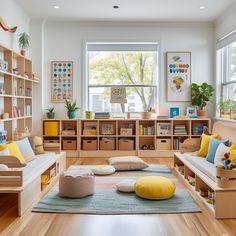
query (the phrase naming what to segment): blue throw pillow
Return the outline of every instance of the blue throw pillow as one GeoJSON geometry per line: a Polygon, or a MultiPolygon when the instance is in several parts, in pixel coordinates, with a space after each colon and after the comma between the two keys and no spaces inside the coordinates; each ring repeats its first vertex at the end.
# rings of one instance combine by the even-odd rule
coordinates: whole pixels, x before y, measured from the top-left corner
{"type": "Polygon", "coordinates": [[[206,157],[206,160],[211,163],[215,163],[214,162],[216,151],[218,147],[221,143],[226,144],[224,145],[229,146],[229,141],[227,140],[219,140],[212,138],[210,140],[208,151],[208,153],[206,157]]]}

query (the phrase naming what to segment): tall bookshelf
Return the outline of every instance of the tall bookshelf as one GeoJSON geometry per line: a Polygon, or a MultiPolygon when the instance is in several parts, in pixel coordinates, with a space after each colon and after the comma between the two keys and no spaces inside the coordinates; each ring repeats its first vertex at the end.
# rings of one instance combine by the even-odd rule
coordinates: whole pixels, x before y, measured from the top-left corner
{"type": "Polygon", "coordinates": [[[84,119],[80,120],[76,119],[71,120],[67,119],[47,119],[43,120],[43,126],[44,142],[55,142],[59,144],[61,149],[67,152],[67,157],[106,157],[128,155],[137,155],[141,157],[171,157],[185,139],[189,138],[196,139],[200,139],[203,126],[211,128],[211,120],[206,118],[207,119],[145,119],[126,119],[128,120],[114,119],[100,120],[92,119],[88,120],[84,119]],[[54,135],[45,135],[44,126],[45,122],[58,122],[58,132],[54,135]],[[76,131],[72,134],[63,135],[63,132],[68,128],[68,124],[76,131]],[[62,146],[64,141],[71,140],[77,145],[69,145],[66,149],[62,146]],[[184,131],[181,130],[181,127],[185,127],[184,131]],[[180,130],[175,128],[180,126],[180,130]],[[163,128],[167,127],[167,131],[163,128]],[[160,123],[162,128],[160,130],[160,123]],[[177,140],[179,144],[176,145],[177,140]],[[198,130],[200,126],[202,128],[198,130]]]}
{"type": "Polygon", "coordinates": [[[29,132],[28,134],[32,133],[32,115],[33,83],[39,83],[38,81],[31,79],[33,78],[32,67],[32,61],[29,59],[5,47],[0,45],[0,64],[4,65],[6,66],[0,66],[0,113],[1,117],[0,122],[0,131],[7,130],[7,141],[19,139],[27,135],[25,131],[27,126],[29,132]],[[9,117],[6,117],[8,113],[9,117]]]}

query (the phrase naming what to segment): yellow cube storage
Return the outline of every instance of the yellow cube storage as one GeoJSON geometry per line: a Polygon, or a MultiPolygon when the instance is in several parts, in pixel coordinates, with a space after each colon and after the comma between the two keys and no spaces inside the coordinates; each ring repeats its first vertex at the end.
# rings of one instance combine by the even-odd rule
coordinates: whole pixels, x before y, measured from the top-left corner
{"type": "Polygon", "coordinates": [[[52,121],[48,122],[44,122],[44,135],[49,136],[55,136],[59,135],[59,122],[55,121],[56,122],[51,122],[52,121]]]}

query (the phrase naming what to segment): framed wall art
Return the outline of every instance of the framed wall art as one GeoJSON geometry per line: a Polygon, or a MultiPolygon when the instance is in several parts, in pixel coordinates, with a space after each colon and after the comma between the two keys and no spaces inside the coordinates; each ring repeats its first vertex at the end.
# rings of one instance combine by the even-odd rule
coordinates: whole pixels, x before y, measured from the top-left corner
{"type": "Polygon", "coordinates": [[[52,61],[51,64],[51,73],[52,79],[51,98],[52,102],[63,102],[66,100],[72,100],[73,98],[73,62],[71,61],[52,61]]]}
{"type": "Polygon", "coordinates": [[[166,53],[167,81],[167,101],[174,102],[190,102],[191,100],[191,52],[168,52],[166,53]]]}

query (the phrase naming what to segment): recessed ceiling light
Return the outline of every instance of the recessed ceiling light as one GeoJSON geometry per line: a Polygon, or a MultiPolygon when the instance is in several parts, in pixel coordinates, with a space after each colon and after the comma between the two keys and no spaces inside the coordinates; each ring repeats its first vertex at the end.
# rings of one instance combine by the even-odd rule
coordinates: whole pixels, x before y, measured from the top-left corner
{"type": "Polygon", "coordinates": [[[199,7],[201,10],[205,9],[206,7],[203,5],[199,7]]]}
{"type": "Polygon", "coordinates": [[[114,9],[118,9],[120,7],[118,5],[114,5],[113,7],[114,9]]]}
{"type": "Polygon", "coordinates": [[[55,9],[59,9],[60,8],[59,5],[53,5],[54,10],[55,9]]]}

